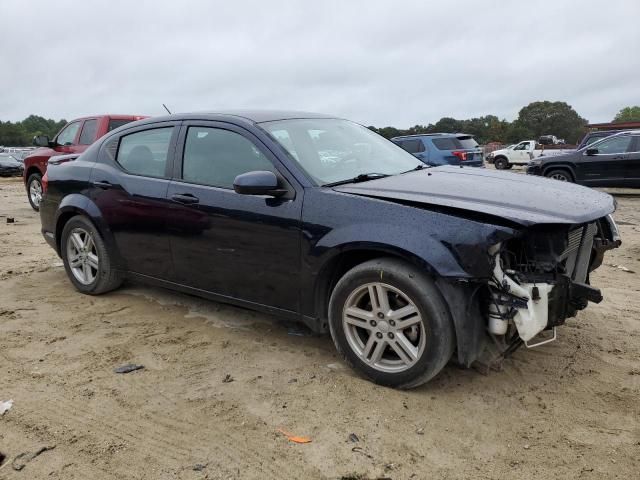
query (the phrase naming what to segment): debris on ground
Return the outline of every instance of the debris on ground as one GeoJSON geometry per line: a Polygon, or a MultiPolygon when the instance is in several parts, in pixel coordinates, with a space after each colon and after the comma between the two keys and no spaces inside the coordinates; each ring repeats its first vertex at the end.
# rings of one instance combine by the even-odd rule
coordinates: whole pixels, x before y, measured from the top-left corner
{"type": "Polygon", "coordinates": [[[425,431],[424,432],[424,428],[419,428],[416,430],[416,434],[420,435],[424,435],[425,431]]]}
{"type": "Polygon", "coordinates": [[[193,471],[203,471],[206,467],[208,465],[204,464],[195,464],[192,468],[193,471]]]}
{"type": "Polygon", "coordinates": [[[371,459],[375,458],[371,455],[365,452],[362,447],[358,446],[354,446],[352,449],[352,452],[357,453],[359,453],[365,456],[370,459],[371,459]]]}
{"type": "Polygon", "coordinates": [[[11,398],[10,400],[2,402],[0,402],[0,416],[4,415],[7,412],[11,409],[13,404],[13,400],[11,398]]]}
{"type": "Polygon", "coordinates": [[[35,452],[25,452],[18,455],[13,459],[12,464],[12,468],[17,471],[21,471],[27,464],[38,456],[46,451],[54,449],[55,445],[41,447],[35,452]]]}
{"type": "Polygon", "coordinates": [[[282,429],[278,429],[277,431],[287,437],[288,440],[295,443],[303,444],[307,443],[311,443],[312,441],[309,437],[299,436],[297,436],[286,431],[282,429]]]}
{"type": "Polygon", "coordinates": [[[230,383],[234,381],[234,379],[230,374],[226,374],[222,381],[224,383],[230,383]]]}
{"type": "Polygon", "coordinates": [[[350,433],[348,437],[348,440],[353,443],[356,443],[360,441],[359,437],[354,433],[350,433]]]}
{"type": "Polygon", "coordinates": [[[124,374],[128,373],[145,368],[143,365],[131,364],[127,364],[122,366],[121,366],[114,369],[114,373],[124,374]]]}
{"type": "Polygon", "coordinates": [[[613,264],[609,264],[609,266],[613,267],[628,273],[636,273],[635,271],[631,270],[626,267],[622,265],[613,264]]]}

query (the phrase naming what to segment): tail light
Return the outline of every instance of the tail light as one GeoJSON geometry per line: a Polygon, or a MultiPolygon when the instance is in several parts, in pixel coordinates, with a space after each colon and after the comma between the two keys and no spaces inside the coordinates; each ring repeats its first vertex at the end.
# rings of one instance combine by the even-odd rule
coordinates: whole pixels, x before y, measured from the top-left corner
{"type": "Polygon", "coordinates": [[[48,175],[46,171],[45,173],[41,180],[42,190],[42,194],[45,194],[47,190],[48,184],[48,175]]]}
{"type": "Polygon", "coordinates": [[[452,151],[452,154],[459,158],[462,161],[466,161],[467,159],[467,152],[461,151],[452,151]]]}

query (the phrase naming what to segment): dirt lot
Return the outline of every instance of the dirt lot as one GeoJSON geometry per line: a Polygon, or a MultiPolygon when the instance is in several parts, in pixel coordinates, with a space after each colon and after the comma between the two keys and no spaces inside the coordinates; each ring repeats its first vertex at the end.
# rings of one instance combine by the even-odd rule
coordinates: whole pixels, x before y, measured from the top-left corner
{"type": "Polygon", "coordinates": [[[409,392],[389,390],[362,380],[340,362],[328,337],[299,336],[300,330],[278,322],[275,318],[154,288],[131,285],[99,298],[80,295],[69,284],[60,260],[41,238],[39,216],[29,208],[19,179],[0,179],[0,401],[14,399],[13,408],[0,419],[0,479],[59,479],[378,478],[541,478],[628,479],[640,476],[640,198],[619,195],[618,219],[625,244],[609,255],[592,280],[604,290],[605,301],[584,311],[559,331],[559,341],[531,350],[522,349],[504,363],[504,371],[484,375],[450,366],[430,384],[409,392]],[[145,369],[125,375],[114,374],[113,368],[129,362],[143,364],[145,369]],[[290,443],[277,429],[312,438],[309,444],[290,443]],[[21,453],[35,452],[46,446],[55,447],[28,461],[21,453]],[[15,223],[6,223],[5,217],[15,217],[15,223]],[[353,432],[360,441],[348,440],[353,432]]]}

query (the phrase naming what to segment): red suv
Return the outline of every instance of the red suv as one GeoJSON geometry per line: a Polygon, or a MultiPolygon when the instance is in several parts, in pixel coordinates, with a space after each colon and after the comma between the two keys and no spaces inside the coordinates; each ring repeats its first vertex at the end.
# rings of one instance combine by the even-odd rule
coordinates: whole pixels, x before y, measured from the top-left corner
{"type": "Polygon", "coordinates": [[[46,174],[47,163],[50,157],[58,155],[73,154],[79,154],[83,152],[96,140],[112,130],[131,122],[148,117],[137,115],[101,115],[76,119],[68,123],[56,136],[51,142],[45,134],[34,138],[34,144],[40,147],[24,159],[24,179],[29,201],[33,209],[38,211],[42,193],[42,177],[46,174]]]}

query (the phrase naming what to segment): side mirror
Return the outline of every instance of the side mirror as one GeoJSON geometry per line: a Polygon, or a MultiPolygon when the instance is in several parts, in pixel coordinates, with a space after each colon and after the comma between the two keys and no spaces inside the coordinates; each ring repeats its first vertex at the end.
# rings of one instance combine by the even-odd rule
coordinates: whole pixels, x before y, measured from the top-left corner
{"type": "Polygon", "coordinates": [[[600,151],[596,148],[588,148],[585,153],[589,156],[597,155],[599,152],[600,151]]]}
{"type": "Polygon", "coordinates": [[[50,144],[49,137],[45,135],[38,135],[33,138],[33,144],[40,147],[48,147],[50,144]]]}
{"type": "Polygon", "coordinates": [[[237,176],[234,181],[234,191],[239,194],[248,195],[267,195],[275,197],[279,197],[286,194],[288,190],[280,188],[277,176],[272,171],[252,171],[237,176]]]}

